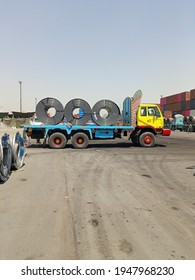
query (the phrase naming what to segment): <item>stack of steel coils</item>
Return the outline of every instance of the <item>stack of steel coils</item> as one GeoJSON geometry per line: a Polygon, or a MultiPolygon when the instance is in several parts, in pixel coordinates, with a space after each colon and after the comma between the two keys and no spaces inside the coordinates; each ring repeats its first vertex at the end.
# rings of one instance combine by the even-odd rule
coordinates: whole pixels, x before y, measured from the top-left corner
{"type": "Polygon", "coordinates": [[[189,117],[185,116],[184,115],[183,123],[186,124],[190,124],[189,117]]]}
{"type": "Polygon", "coordinates": [[[115,125],[120,114],[120,110],[118,106],[114,102],[110,100],[100,100],[94,105],[92,109],[88,103],[84,100],[79,98],[73,99],[67,103],[63,110],[63,105],[58,100],[54,98],[49,97],[43,99],[37,104],[36,109],[36,113],[38,120],[45,124],[52,125],[56,125],[65,120],[72,125],[86,125],[91,118],[97,125],[115,125]],[[82,110],[82,114],[75,114],[76,109],[82,110]],[[51,116],[48,111],[52,108],[55,113],[51,116]],[[102,109],[106,111],[106,114],[102,115],[101,113],[102,109]]]}
{"type": "Polygon", "coordinates": [[[5,183],[3,182],[7,181],[10,176],[12,168],[13,169],[17,170],[19,169],[23,166],[24,162],[24,158],[26,153],[25,150],[25,144],[23,138],[18,131],[17,133],[12,136],[5,134],[0,138],[0,183],[5,183]]]}

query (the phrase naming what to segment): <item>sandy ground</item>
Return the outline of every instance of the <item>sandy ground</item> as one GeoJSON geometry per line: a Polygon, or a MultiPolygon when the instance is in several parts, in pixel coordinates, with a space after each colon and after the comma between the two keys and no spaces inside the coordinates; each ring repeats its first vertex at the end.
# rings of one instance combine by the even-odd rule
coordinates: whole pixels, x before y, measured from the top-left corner
{"type": "Polygon", "coordinates": [[[145,148],[135,147],[126,141],[118,141],[94,142],[85,150],[75,150],[69,145],[63,150],[53,150],[32,144],[28,149],[24,167],[18,171],[14,171],[7,182],[0,187],[0,259],[159,259],[195,259],[195,176],[192,176],[195,172],[195,133],[190,134],[176,131],[169,137],[159,137],[155,148],[145,148]]]}

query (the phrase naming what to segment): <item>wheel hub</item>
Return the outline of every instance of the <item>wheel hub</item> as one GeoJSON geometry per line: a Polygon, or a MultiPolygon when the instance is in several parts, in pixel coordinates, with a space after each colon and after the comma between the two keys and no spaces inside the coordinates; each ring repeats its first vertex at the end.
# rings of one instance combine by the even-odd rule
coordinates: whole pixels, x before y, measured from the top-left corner
{"type": "Polygon", "coordinates": [[[54,141],[56,145],[60,145],[61,143],[61,139],[60,138],[56,138],[54,141]]]}
{"type": "Polygon", "coordinates": [[[152,138],[150,136],[146,136],[144,139],[144,143],[146,144],[150,144],[152,142],[152,138]]]}
{"type": "Polygon", "coordinates": [[[77,139],[77,143],[80,144],[82,144],[84,141],[84,139],[80,137],[77,139]]]}

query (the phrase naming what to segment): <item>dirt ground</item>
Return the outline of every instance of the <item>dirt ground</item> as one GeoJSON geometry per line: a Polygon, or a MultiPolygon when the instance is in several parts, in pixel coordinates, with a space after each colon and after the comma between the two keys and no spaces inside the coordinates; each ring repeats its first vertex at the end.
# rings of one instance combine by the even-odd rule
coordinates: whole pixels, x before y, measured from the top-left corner
{"type": "Polygon", "coordinates": [[[82,150],[77,150],[68,145],[64,150],[53,150],[47,147],[45,149],[40,145],[30,144],[24,167],[18,171],[13,171],[8,181],[0,187],[0,260],[23,259],[103,259],[135,259],[139,260],[150,259],[195,259],[195,133],[188,134],[184,132],[174,131],[170,137],[159,137],[155,148],[147,148],[135,147],[127,141],[117,140],[102,142],[91,142],[89,148],[82,150]]]}

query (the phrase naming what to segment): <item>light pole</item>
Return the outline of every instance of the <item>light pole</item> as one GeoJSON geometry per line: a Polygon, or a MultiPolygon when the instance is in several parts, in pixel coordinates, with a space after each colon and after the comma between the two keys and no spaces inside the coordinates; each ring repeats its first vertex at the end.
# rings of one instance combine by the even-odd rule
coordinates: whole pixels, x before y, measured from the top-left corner
{"type": "Polygon", "coordinates": [[[22,112],[22,81],[19,81],[20,87],[20,112],[22,112]]]}
{"type": "Polygon", "coordinates": [[[35,96],[35,112],[36,110],[37,102],[37,98],[35,96]]]}

